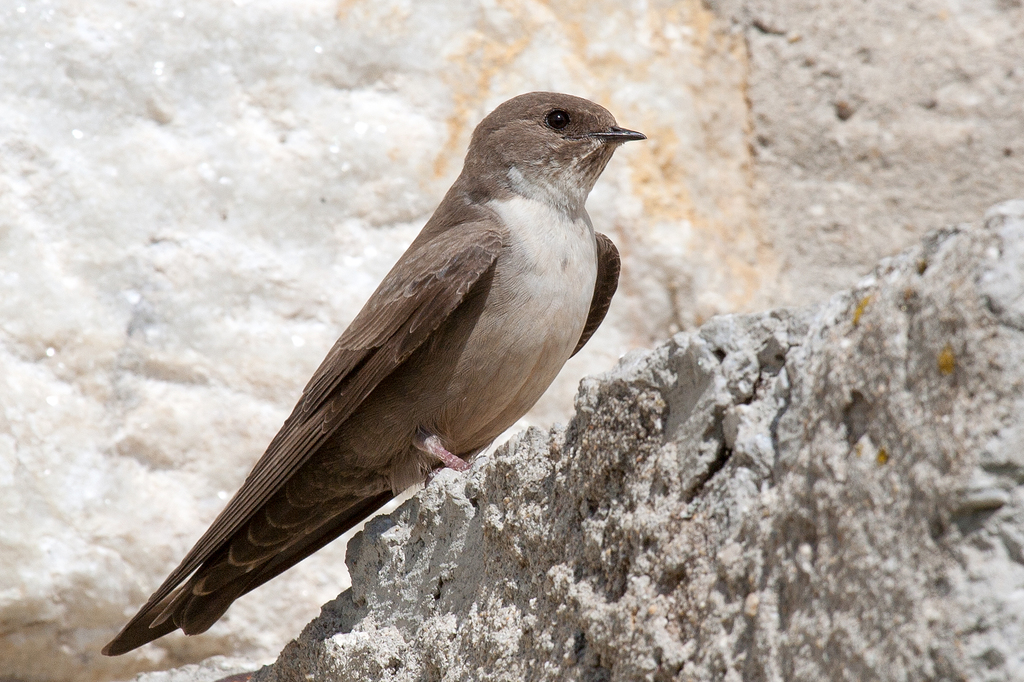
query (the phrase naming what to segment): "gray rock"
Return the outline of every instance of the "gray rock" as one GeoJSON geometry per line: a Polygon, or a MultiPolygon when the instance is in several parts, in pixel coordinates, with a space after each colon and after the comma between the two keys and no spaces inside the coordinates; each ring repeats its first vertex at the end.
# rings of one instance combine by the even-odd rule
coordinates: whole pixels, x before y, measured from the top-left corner
{"type": "Polygon", "coordinates": [[[606,375],[583,381],[570,425],[546,433],[533,429],[478,462],[467,476],[444,470],[394,514],[373,520],[348,546],[352,583],[256,680],[706,680],[1024,680],[1024,332],[1020,323],[1024,286],[1024,201],[995,206],[982,224],[945,229],[877,267],[873,274],[818,308],[720,317],[651,351],[631,353],[606,375]]]}
{"type": "Polygon", "coordinates": [[[246,673],[250,673],[258,666],[250,660],[242,658],[218,656],[214,656],[205,660],[199,664],[192,664],[169,670],[138,674],[132,682],[247,682],[246,673]]]}

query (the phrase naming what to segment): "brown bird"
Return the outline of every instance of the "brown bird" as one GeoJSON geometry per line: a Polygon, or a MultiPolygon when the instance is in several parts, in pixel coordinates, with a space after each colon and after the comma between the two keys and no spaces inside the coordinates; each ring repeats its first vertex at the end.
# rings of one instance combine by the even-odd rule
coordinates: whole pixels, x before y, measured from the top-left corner
{"type": "Polygon", "coordinates": [[[532,407],[568,359],[582,348],[603,321],[617,285],[620,257],[608,237],[595,232],[584,205],[589,193],[620,142],[646,139],[643,134],[618,127],[613,116],[601,106],[574,96],[542,92],[518,96],[497,107],[475,129],[462,172],[430,219],[325,358],[305,388],[302,398],[226,508],[139,612],[103,650],[106,655],[120,655],[179,628],[189,635],[204,632],[225,613],[234,600],[283,572],[357,524],[398,493],[442,465],[464,471],[470,459],[532,407]]]}

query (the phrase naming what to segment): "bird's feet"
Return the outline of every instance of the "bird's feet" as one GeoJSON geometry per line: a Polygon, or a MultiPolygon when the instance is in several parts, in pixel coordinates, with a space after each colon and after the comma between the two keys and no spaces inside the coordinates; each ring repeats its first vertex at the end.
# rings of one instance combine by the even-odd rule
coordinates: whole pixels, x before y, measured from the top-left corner
{"type": "Polygon", "coordinates": [[[447,467],[460,472],[467,471],[470,467],[469,463],[448,451],[441,443],[440,439],[435,435],[429,433],[422,428],[418,428],[414,440],[414,446],[421,451],[426,452],[434,456],[439,460],[447,467]]]}

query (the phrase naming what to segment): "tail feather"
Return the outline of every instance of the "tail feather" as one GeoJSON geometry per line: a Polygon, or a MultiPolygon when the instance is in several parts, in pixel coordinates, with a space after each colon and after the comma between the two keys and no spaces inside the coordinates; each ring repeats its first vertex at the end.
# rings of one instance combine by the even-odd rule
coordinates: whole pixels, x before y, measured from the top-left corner
{"type": "Polygon", "coordinates": [[[151,615],[153,612],[162,613],[177,595],[179,591],[175,591],[160,602],[143,608],[120,632],[117,636],[102,649],[102,654],[108,656],[116,656],[126,653],[176,630],[178,626],[170,618],[156,625],[151,615]]]}
{"type": "MultiPolygon", "coordinates": [[[[349,530],[394,497],[389,490],[358,501],[332,520],[276,554],[269,557],[259,567],[240,567],[229,564],[229,545],[222,548],[183,585],[159,602],[145,605],[140,611],[102,651],[103,655],[116,656],[130,651],[180,628],[188,635],[198,634],[206,631],[222,616],[236,599],[275,577],[349,530]],[[214,590],[209,588],[213,582],[219,583],[214,590]],[[236,572],[234,578],[225,580],[232,572],[236,572]],[[209,580],[216,575],[223,580],[209,580]]],[[[245,527],[238,532],[247,533],[245,527]]]]}

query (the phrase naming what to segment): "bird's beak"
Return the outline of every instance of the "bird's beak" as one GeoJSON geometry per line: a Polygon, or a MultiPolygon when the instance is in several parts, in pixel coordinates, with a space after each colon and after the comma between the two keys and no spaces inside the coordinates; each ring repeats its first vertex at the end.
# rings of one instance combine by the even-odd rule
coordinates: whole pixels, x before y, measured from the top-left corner
{"type": "Polygon", "coordinates": [[[622,143],[630,141],[635,141],[647,139],[646,135],[640,132],[626,129],[616,126],[612,126],[608,131],[588,133],[586,137],[596,138],[609,143],[622,143]]]}

